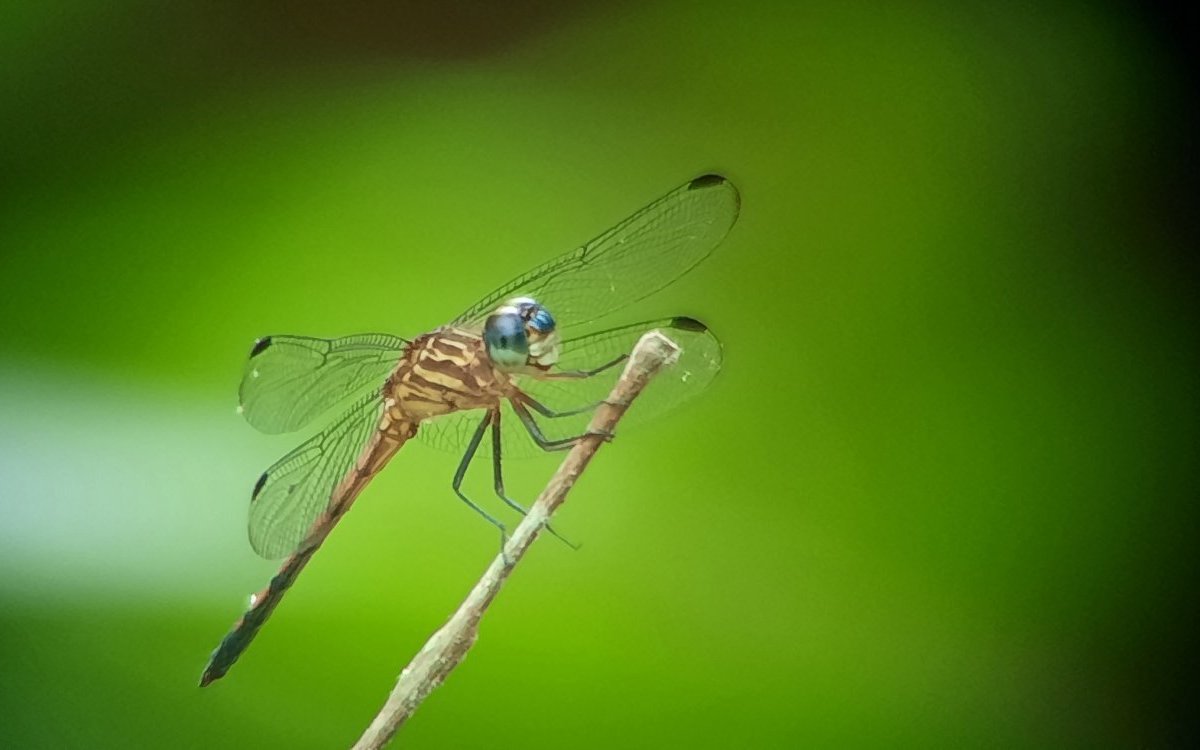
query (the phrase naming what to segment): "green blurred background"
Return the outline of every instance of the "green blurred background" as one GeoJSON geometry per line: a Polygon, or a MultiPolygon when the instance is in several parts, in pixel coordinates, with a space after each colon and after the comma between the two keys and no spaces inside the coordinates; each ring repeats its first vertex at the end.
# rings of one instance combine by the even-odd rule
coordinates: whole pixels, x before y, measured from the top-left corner
{"type": "MultiPolygon", "coordinates": [[[[251,553],[244,533],[248,493],[259,473],[297,439],[259,436],[234,414],[236,384],[251,341],[265,333],[423,332],[445,321],[501,281],[586,239],[688,178],[717,169],[742,188],[743,218],[718,252],[694,273],[626,316],[685,313],[707,320],[727,344],[723,376],[693,405],[604,447],[557,522],[583,549],[541,541],[498,600],[470,657],[400,734],[405,747],[1160,747],[1182,742],[1191,705],[1183,655],[1194,620],[1190,585],[1196,517],[1195,265],[1191,255],[1194,79],[1184,74],[1179,20],[1118,4],[600,3],[378,3],[317,9],[286,4],[67,2],[6,4],[0,22],[0,747],[347,747],[366,726],[408,658],[449,614],[495,552],[495,534],[450,494],[455,457],[412,443],[372,485],[226,680],[200,691],[195,682],[209,652],[275,567],[251,553]]],[[[557,464],[554,459],[511,464],[513,489],[530,498],[557,464]]],[[[486,471],[470,485],[487,497],[486,471]]]]}

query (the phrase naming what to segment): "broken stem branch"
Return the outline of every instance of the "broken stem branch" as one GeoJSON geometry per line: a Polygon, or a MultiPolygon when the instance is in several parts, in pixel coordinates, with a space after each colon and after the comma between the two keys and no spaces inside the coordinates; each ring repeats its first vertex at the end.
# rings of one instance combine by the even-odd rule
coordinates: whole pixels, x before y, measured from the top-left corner
{"type": "Polygon", "coordinates": [[[448,622],[431,637],[403,671],[384,705],[355,745],[352,750],[378,750],[384,747],[423,701],[463,659],[476,640],[480,620],[506,580],[534,540],[547,525],[552,514],[564,501],[567,494],[604,440],[603,435],[610,434],[633,400],[661,368],[674,362],[680,353],[678,347],[660,332],[646,333],[638,342],[621,377],[606,402],[598,408],[589,425],[586,436],[574,446],[504,547],[448,622]]]}

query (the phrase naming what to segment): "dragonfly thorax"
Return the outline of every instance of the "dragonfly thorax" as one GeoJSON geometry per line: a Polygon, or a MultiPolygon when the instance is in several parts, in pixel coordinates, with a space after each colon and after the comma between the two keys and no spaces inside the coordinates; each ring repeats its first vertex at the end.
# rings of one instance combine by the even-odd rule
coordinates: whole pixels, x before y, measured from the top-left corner
{"type": "Polygon", "coordinates": [[[530,366],[545,368],[555,364],[559,358],[560,341],[554,318],[549,311],[531,298],[518,296],[500,307],[485,320],[484,337],[489,357],[496,366],[504,370],[520,370],[530,366]]]}

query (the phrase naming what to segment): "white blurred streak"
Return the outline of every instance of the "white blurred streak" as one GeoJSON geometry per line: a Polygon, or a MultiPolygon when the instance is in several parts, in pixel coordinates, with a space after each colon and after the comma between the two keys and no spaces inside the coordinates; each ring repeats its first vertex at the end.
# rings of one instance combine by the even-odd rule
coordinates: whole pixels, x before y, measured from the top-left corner
{"type": "Polygon", "coordinates": [[[45,600],[96,598],[179,600],[230,594],[230,575],[249,587],[270,564],[255,565],[245,537],[246,504],[256,476],[282,446],[251,431],[221,398],[169,389],[153,383],[120,383],[91,376],[67,377],[61,370],[20,370],[9,365],[0,371],[0,597],[45,600]]]}

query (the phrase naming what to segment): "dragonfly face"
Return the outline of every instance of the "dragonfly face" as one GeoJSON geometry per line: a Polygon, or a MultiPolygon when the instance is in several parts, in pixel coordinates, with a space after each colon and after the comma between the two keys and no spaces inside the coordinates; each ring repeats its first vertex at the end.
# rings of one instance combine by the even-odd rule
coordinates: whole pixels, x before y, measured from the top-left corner
{"type": "Polygon", "coordinates": [[[560,341],[555,322],[550,312],[531,298],[519,297],[510,301],[487,318],[484,325],[484,337],[490,359],[500,368],[507,371],[523,371],[530,367],[545,369],[555,364],[559,359],[560,341]]]}
{"type": "Polygon", "coordinates": [[[673,371],[657,378],[622,423],[623,427],[654,417],[702,391],[721,368],[721,344],[703,323],[687,317],[671,317],[606,328],[595,325],[598,320],[669,285],[709,255],[730,229],[739,214],[739,192],[724,176],[705,175],[685,183],[587,243],[529,271],[487,295],[447,325],[409,341],[386,334],[367,334],[331,339],[270,335],[254,345],[241,382],[239,409],[252,427],[270,434],[301,430],[340,404],[351,404],[331,423],[272,466],[258,480],[251,495],[249,536],[256,553],[286,561],[215,651],[201,679],[202,686],[222,676],[243,651],[317,548],[368,482],[410,437],[462,454],[451,487],[461,500],[504,532],[505,525],[464,494],[461,484],[475,455],[491,455],[494,492],[502,502],[522,514],[525,510],[504,491],[501,457],[571,448],[582,437],[592,411],[611,389],[632,346],[647,330],[662,329],[681,346],[682,354],[673,371]]]}

